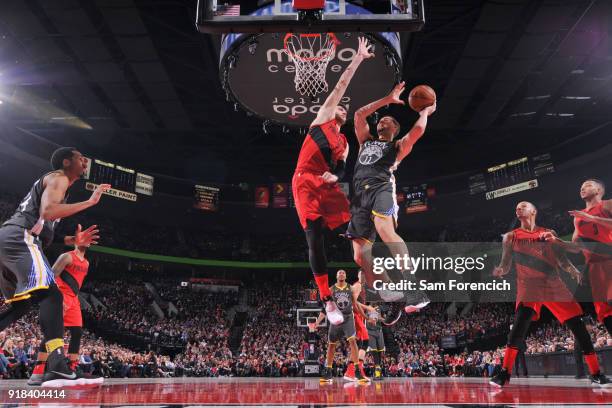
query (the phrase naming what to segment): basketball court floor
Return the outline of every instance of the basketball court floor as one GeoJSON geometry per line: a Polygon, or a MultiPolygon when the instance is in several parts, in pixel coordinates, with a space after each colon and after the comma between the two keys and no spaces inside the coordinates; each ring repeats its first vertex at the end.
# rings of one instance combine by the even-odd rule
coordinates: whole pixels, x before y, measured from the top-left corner
{"type": "Polygon", "coordinates": [[[491,387],[485,378],[387,378],[383,381],[364,386],[338,379],[332,384],[320,384],[318,378],[178,378],[162,379],[109,379],[100,387],[64,389],[65,395],[44,397],[39,393],[52,389],[27,387],[24,380],[0,381],[0,403],[6,406],[10,404],[49,405],[65,407],[74,406],[97,406],[106,407],[129,406],[258,406],[380,406],[384,405],[439,406],[480,406],[484,405],[515,406],[519,404],[561,406],[612,405],[612,388],[603,389],[591,387],[590,382],[566,377],[548,378],[514,378],[511,385],[503,389],[491,387]],[[18,390],[31,391],[30,397],[17,398],[18,390]]]}

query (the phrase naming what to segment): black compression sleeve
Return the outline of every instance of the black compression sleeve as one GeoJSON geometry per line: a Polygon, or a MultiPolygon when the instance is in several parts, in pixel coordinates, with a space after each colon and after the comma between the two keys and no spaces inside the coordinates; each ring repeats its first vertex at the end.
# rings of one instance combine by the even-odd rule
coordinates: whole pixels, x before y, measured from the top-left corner
{"type": "Polygon", "coordinates": [[[338,160],[338,161],[333,172],[333,174],[337,176],[339,181],[345,176],[346,164],[346,162],[342,160],[338,160]]]}

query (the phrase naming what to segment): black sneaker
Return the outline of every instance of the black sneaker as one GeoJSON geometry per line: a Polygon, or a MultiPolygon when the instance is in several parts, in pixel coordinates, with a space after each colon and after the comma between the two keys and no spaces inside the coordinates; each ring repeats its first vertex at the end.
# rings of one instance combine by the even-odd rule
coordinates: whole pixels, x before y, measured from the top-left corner
{"type": "Polygon", "coordinates": [[[104,378],[103,377],[84,372],[76,361],[70,361],[69,368],[76,373],[79,378],[79,383],[86,385],[103,384],[104,378]]]}
{"type": "Polygon", "coordinates": [[[608,378],[604,375],[600,373],[593,375],[590,376],[591,384],[593,386],[606,387],[604,388],[612,387],[612,384],[608,378]]]}
{"type": "Polygon", "coordinates": [[[66,387],[80,385],[78,376],[69,366],[69,361],[62,352],[62,348],[59,347],[49,354],[47,361],[45,374],[44,373],[41,385],[43,387],[66,387]]]}
{"type": "Polygon", "coordinates": [[[409,314],[420,311],[423,308],[427,306],[430,302],[430,300],[425,292],[418,290],[414,291],[410,291],[405,294],[406,298],[406,305],[404,311],[409,314]]]}
{"type": "Polygon", "coordinates": [[[500,388],[506,385],[510,382],[510,375],[506,369],[502,369],[500,373],[490,379],[489,384],[500,388]]]}
{"type": "Polygon", "coordinates": [[[320,382],[325,383],[332,383],[333,381],[332,369],[327,367],[324,367],[320,378],[320,382]]]}
{"type": "Polygon", "coordinates": [[[45,374],[44,372],[41,387],[52,387],[56,388],[61,387],[68,387],[84,385],[94,385],[103,383],[103,378],[97,377],[86,378],[78,374],[70,368],[70,360],[63,355],[62,348],[57,348],[56,350],[49,354],[47,361],[45,374]]]}

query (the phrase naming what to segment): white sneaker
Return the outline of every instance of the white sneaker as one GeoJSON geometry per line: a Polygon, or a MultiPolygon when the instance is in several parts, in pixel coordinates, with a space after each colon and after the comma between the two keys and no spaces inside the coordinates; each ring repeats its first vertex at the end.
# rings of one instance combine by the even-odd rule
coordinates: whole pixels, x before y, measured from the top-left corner
{"type": "Polygon", "coordinates": [[[341,325],[344,321],[344,317],[334,302],[330,300],[326,302],[325,308],[328,321],[333,325],[341,325]]]}

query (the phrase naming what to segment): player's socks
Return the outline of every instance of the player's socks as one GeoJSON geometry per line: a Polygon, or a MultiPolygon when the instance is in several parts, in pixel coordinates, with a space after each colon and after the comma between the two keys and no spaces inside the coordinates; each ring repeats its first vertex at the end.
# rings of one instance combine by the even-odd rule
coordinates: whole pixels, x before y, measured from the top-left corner
{"type": "Polygon", "coordinates": [[[320,293],[321,299],[324,299],[328,297],[331,297],[331,292],[329,288],[329,284],[328,275],[326,274],[321,274],[319,275],[314,275],[314,278],[320,293]]]}
{"type": "Polygon", "coordinates": [[[507,346],[505,352],[503,362],[503,369],[504,369],[510,374],[512,373],[512,369],[514,366],[515,361],[519,350],[515,347],[511,346],[507,346]]]}
{"type": "Polygon", "coordinates": [[[588,368],[590,374],[593,375],[599,374],[600,370],[599,362],[595,353],[591,353],[587,354],[585,352],[584,357],[584,359],[588,368]]]}
{"type": "Polygon", "coordinates": [[[45,372],[45,368],[46,362],[44,361],[37,361],[33,370],[32,374],[29,379],[28,378],[27,384],[31,386],[39,386],[42,384],[44,372],[45,372]]]}
{"type": "Polygon", "coordinates": [[[380,366],[376,366],[375,369],[374,376],[374,380],[377,381],[381,381],[383,378],[382,374],[382,370],[380,366]]]}

